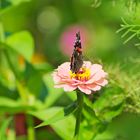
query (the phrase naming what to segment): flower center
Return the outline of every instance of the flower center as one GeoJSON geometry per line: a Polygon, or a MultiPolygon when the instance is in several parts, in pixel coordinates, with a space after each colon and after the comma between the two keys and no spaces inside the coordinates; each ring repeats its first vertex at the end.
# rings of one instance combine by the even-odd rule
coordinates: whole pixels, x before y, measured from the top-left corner
{"type": "Polygon", "coordinates": [[[90,70],[84,67],[82,67],[79,71],[78,73],[72,73],[72,71],[70,71],[70,75],[71,79],[74,78],[77,80],[83,81],[87,81],[90,77],[90,70]]]}

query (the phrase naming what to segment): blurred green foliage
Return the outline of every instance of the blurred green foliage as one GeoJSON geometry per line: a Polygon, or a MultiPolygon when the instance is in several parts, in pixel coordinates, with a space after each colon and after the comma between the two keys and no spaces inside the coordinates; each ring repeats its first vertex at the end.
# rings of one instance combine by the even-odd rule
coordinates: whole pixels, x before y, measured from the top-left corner
{"type": "Polygon", "coordinates": [[[82,115],[82,121],[80,133],[80,140],[140,140],[139,132],[140,96],[140,78],[140,66],[139,43],[140,27],[139,13],[140,5],[139,0],[87,0],[67,1],[63,0],[59,1],[55,0],[0,0],[0,140],[16,140],[25,139],[32,140],[36,139],[43,140],[71,140],[74,132],[76,106],[74,101],[76,100],[75,91],[71,93],[66,93],[61,89],[56,89],[53,87],[52,72],[61,63],[69,60],[71,52],[66,52],[71,47],[68,40],[64,37],[67,35],[74,42],[71,38],[73,28],[75,33],[79,29],[83,35],[85,40],[83,44],[85,60],[93,61],[93,63],[99,63],[103,64],[105,69],[109,74],[108,78],[109,82],[108,86],[95,94],[84,97],[85,103],[82,115]],[[22,125],[18,125],[15,118],[19,113],[23,113],[26,119],[22,123],[22,125]],[[49,125],[48,127],[38,128],[35,129],[35,126],[39,125],[40,121],[43,121],[42,125],[49,125]],[[16,126],[23,132],[19,133],[16,126]],[[24,132],[24,126],[26,129],[24,132]]]}

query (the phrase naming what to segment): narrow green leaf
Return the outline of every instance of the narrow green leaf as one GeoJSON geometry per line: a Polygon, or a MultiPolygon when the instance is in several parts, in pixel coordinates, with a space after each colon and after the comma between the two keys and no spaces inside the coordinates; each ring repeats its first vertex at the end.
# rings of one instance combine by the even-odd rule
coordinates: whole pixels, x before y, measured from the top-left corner
{"type": "Polygon", "coordinates": [[[20,102],[13,100],[9,98],[4,97],[0,97],[0,112],[3,112],[1,113],[5,112],[14,113],[20,112],[24,111],[22,112],[29,110],[27,111],[31,111],[35,109],[37,108],[35,106],[31,106],[23,104],[22,104],[21,100],[20,102]]]}
{"type": "Polygon", "coordinates": [[[126,36],[133,28],[133,27],[129,29],[120,37],[122,38],[126,36]]]}
{"type": "Polygon", "coordinates": [[[129,41],[138,34],[136,33],[135,33],[131,35],[128,39],[124,41],[124,45],[125,44],[129,41]]]}
{"type": "Polygon", "coordinates": [[[66,116],[72,113],[74,112],[72,111],[75,111],[77,107],[77,102],[74,102],[72,103],[66,107],[64,109],[64,115],[66,116]]]}
{"type": "Polygon", "coordinates": [[[126,28],[121,28],[117,30],[116,33],[118,33],[124,30],[126,28]]]}
{"type": "Polygon", "coordinates": [[[129,24],[123,19],[125,18],[121,18],[122,22],[127,25],[129,24]]]}
{"type": "Polygon", "coordinates": [[[136,43],[135,46],[140,46],[140,43],[136,43]]]}

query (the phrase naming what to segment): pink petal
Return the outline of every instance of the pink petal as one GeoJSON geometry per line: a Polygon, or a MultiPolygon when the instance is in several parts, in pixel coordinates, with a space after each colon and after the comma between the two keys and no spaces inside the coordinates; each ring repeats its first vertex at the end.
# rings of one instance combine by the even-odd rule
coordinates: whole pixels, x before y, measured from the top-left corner
{"type": "Polygon", "coordinates": [[[73,79],[73,81],[72,85],[83,85],[85,82],[79,80],[73,79]]]}
{"type": "Polygon", "coordinates": [[[56,83],[56,84],[60,82],[61,82],[61,78],[58,76],[56,72],[55,72],[52,74],[54,83],[56,83]]]}
{"type": "Polygon", "coordinates": [[[75,79],[70,79],[66,78],[68,79],[64,78],[66,79],[61,79],[62,82],[68,84],[72,84],[70,85],[76,86],[80,84],[83,84],[83,82],[75,79]]]}
{"type": "Polygon", "coordinates": [[[84,85],[80,85],[79,84],[78,89],[87,94],[91,94],[91,90],[89,89],[84,85]]]}
{"type": "Polygon", "coordinates": [[[86,84],[90,84],[103,78],[107,75],[106,74],[103,70],[99,70],[99,71],[95,73],[95,74],[90,77],[90,78],[86,83],[86,84]]]}
{"type": "Polygon", "coordinates": [[[66,62],[62,64],[58,67],[57,72],[58,70],[58,75],[61,77],[70,77],[70,73],[69,75],[70,69],[70,62],[66,62]]]}
{"type": "Polygon", "coordinates": [[[53,87],[58,88],[64,88],[64,91],[72,91],[76,89],[77,87],[78,86],[74,86],[66,84],[59,84],[61,85],[56,85],[53,87]]]}
{"type": "Polygon", "coordinates": [[[77,87],[78,86],[66,85],[64,87],[64,91],[72,91],[76,89],[77,87]]]}
{"type": "Polygon", "coordinates": [[[84,61],[84,62],[83,66],[90,69],[90,68],[92,65],[90,61],[84,61]]]}
{"type": "Polygon", "coordinates": [[[100,86],[96,84],[90,84],[92,85],[87,85],[87,86],[90,90],[97,91],[101,89],[101,86],[100,86]]]}
{"type": "Polygon", "coordinates": [[[64,80],[62,77],[61,81],[65,83],[73,83],[73,80],[68,78],[64,78],[64,80]]]}
{"type": "Polygon", "coordinates": [[[98,64],[93,64],[90,69],[91,71],[91,76],[95,74],[102,69],[102,66],[98,64]]]}
{"type": "Polygon", "coordinates": [[[64,84],[57,84],[59,85],[54,85],[55,88],[62,88],[66,85],[64,84]]]}
{"type": "Polygon", "coordinates": [[[95,82],[97,85],[104,86],[108,84],[108,81],[105,79],[100,79],[100,80],[95,82]]]}
{"type": "Polygon", "coordinates": [[[102,70],[101,70],[97,72],[92,78],[96,81],[97,81],[106,76],[106,73],[102,70]]]}

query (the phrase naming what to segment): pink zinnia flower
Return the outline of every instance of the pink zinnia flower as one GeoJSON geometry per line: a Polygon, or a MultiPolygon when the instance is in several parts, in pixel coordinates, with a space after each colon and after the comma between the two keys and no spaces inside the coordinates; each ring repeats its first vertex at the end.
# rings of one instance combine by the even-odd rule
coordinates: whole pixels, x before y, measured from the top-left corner
{"type": "Polygon", "coordinates": [[[103,70],[101,65],[99,64],[90,64],[92,63],[88,61],[84,61],[84,63],[82,67],[79,71],[78,73],[72,73],[70,69],[70,62],[66,62],[60,65],[53,74],[53,79],[55,83],[55,88],[64,88],[65,91],[72,91],[76,89],[78,89],[87,94],[91,94],[93,92],[100,90],[102,86],[104,86],[109,82],[106,79],[107,73],[103,70]]]}

